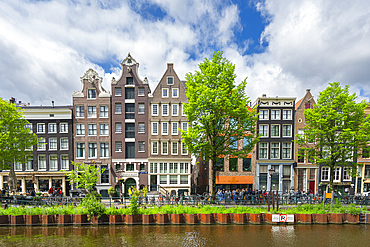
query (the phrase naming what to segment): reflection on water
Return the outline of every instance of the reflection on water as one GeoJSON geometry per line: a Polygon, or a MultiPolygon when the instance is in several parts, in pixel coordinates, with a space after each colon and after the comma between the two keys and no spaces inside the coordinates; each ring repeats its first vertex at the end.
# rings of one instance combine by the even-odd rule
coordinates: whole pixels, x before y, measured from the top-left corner
{"type": "Polygon", "coordinates": [[[283,225],[279,226],[263,225],[185,225],[177,226],[169,225],[167,226],[90,226],[76,227],[72,226],[62,227],[0,227],[0,246],[113,246],[231,246],[337,246],[369,246],[369,231],[366,225],[283,225]]]}

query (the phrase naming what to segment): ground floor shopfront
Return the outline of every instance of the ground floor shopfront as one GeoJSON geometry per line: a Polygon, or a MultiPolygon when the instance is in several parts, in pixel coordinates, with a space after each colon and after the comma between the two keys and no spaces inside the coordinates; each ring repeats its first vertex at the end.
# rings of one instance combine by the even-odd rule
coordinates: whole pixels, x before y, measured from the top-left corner
{"type": "MultiPolygon", "coordinates": [[[[40,192],[46,195],[51,187],[57,189],[61,189],[64,196],[68,196],[71,189],[71,186],[67,177],[66,176],[67,172],[16,172],[17,182],[17,193],[26,194],[30,192],[34,189],[36,193],[40,192]]],[[[9,177],[9,172],[2,172],[0,175],[0,187],[8,191],[9,189],[8,183],[9,177]]]]}
{"type": "Polygon", "coordinates": [[[365,162],[363,163],[359,163],[358,171],[358,175],[356,178],[355,186],[355,190],[357,194],[368,193],[370,192],[370,163],[365,162]]]}
{"type": "Polygon", "coordinates": [[[298,165],[295,169],[295,187],[294,185],[295,190],[299,190],[304,193],[309,192],[310,194],[314,194],[318,193],[318,168],[319,167],[310,165],[312,166],[301,165],[303,166],[298,165]]]}
{"type": "Polygon", "coordinates": [[[219,189],[224,190],[228,190],[232,191],[237,189],[242,190],[242,189],[250,191],[253,190],[253,176],[240,175],[230,176],[223,176],[219,175],[221,176],[216,176],[216,191],[219,189]]]}

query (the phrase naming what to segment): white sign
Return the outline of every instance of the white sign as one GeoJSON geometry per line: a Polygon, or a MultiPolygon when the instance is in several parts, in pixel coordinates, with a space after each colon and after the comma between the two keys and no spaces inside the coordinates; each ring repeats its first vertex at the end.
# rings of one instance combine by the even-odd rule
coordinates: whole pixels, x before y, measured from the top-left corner
{"type": "Polygon", "coordinates": [[[287,222],[291,223],[290,222],[294,223],[294,215],[280,214],[273,214],[272,217],[272,222],[287,222]]]}

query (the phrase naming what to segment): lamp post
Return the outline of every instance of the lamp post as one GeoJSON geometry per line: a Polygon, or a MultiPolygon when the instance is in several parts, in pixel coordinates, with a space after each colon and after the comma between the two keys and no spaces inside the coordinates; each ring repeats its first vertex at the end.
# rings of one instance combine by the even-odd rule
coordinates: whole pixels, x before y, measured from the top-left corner
{"type": "Polygon", "coordinates": [[[270,190],[268,196],[268,212],[270,212],[270,199],[272,195],[272,175],[275,171],[274,168],[271,168],[267,171],[269,171],[270,181],[270,190]]]}

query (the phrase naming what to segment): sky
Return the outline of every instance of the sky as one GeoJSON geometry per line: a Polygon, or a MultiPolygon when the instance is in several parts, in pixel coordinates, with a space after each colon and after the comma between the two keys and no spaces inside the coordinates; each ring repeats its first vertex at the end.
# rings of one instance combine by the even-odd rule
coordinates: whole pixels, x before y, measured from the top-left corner
{"type": "Polygon", "coordinates": [[[252,102],[264,93],[269,97],[284,96],[302,98],[308,88],[316,99],[318,93],[326,88],[330,82],[339,81],[342,86],[350,84],[350,91],[357,94],[359,100],[370,100],[370,4],[369,0],[302,0],[298,1],[284,0],[123,0],[59,0],[55,1],[17,0],[1,0],[0,5],[0,97],[4,99],[14,98],[32,105],[51,105],[52,100],[57,105],[72,105],[72,92],[81,90],[80,77],[91,67],[103,78],[103,87],[110,91],[112,77],[119,78],[121,71],[120,62],[130,53],[139,64],[139,76],[148,78],[152,92],[167,68],[167,63],[174,63],[174,68],[180,79],[185,80],[186,73],[198,70],[198,65],[206,58],[211,59],[213,52],[222,50],[225,57],[236,65],[236,84],[247,78],[246,92],[252,102]]]}

